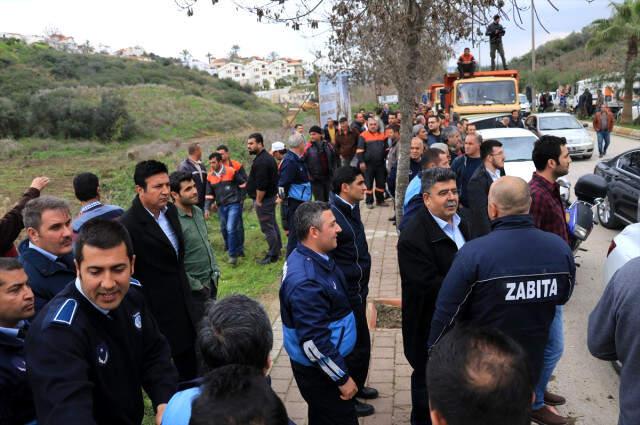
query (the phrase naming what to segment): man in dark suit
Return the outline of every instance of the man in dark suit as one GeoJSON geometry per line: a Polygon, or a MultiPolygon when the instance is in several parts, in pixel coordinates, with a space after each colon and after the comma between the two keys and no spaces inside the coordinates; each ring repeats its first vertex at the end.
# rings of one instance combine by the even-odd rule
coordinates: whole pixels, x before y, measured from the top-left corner
{"type": "Polygon", "coordinates": [[[197,364],[195,352],[195,319],[189,286],[184,267],[184,241],[176,207],[169,203],[170,195],[170,187],[168,171],[166,165],[153,159],[137,163],[134,175],[135,189],[137,193],[129,210],[122,216],[121,221],[129,232],[136,252],[136,265],[133,276],[142,283],[142,291],[161,330],[169,342],[174,363],[182,380],[190,380],[197,376],[197,364]]]}
{"type": "Polygon", "coordinates": [[[501,142],[491,139],[483,142],[480,148],[481,158],[483,162],[481,166],[476,170],[470,179],[467,186],[467,202],[471,219],[471,227],[473,238],[487,235],[491,230],[491,224],[488,215],[488,195],[491,184],[501,177],[505,175],[504,168],[505,155],[501,142]]]}
{"type": "Polygon", "coordinates": [[[405,356],[413,369],[411,380],[412,403],[411,424],[416,425],[430,424],[426,378],[427,354],[427,343],[436,301],[440,287],[457,252],[470,237],[468,224],[457,215],[459,200],[455,173],[449,169],[441,168],[432,168],[422,171],[422,189],[424,205],[410,220],[402,231],[398,243],[398,258],[401,278],[402,298],[402,326],[404,350],[405,356]]]}

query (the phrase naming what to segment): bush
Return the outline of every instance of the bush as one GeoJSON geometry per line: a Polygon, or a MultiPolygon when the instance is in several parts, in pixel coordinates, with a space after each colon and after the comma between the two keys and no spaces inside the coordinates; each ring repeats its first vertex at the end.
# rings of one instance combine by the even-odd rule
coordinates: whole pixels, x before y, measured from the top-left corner
{"type": "Polygon", "coordinates": [[[14,137],[18,137],[20,130],[20,123],[19,119],[20,115],[15,104],[11,99],[0,97],[0,138],[5,138],[10,136],[14,137]]]}
{"type": "Polygon", "coordinates": [[[122,141],[130,139],[135,133],[135,124],[133,119],[126,110],[126,104],[123,99],[113,94],[108,93],[102,96],[101,103],[95,113],[95,134],[100,140],[109,141],[115,140],[122,141]]]}

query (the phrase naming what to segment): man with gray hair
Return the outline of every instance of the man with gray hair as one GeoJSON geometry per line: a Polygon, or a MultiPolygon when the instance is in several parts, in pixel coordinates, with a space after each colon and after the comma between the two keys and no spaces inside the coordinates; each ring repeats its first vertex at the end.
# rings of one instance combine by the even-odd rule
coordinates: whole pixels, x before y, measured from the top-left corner
{"type": "Polygon", "coordinates": [[[29,283],[35,295],[35,307],[37,312],[70,282],[76,278],[76,271],[72,250],[72,234],[70,209],[68,203],[64,200],[50,196],[45,196],[31,200],[27,203],[23,211],[23,220],[26,231],[27,237],[19,246],[20,260],[29,278],[29,283]]]}
{"type": "Polygon", "coordinates": [[[287,142],[289,149],[285,155],[279,168],[278,189],[278,195],[282,202],[282,214],[283,226],[288,232],[288,240],[286,250],[286,257],[290,254],[296,246],[298,241],[295,230],[290,227],[293,225],[293,218],[298,207],[304,202],[311,200],[312,190],[308,172],[304,158],[305,143],[304,136],[296,132],[291,135],[287,142]]]}
{"type": "Polygon", "coordinates": [[[529,212],[531,200],[528,184],[522,178],[506,176],[495,181],[490,188],[488,202],[488,214],[493,223],[493,231],[487,235],[467,243],[458,253],[442,285],[437,301],[429,338],[429,347],[434,346],[451,327],[467,322],[480,326],[485,326],[497,328],[520,343],[527,354],[533,382],[537,382],[543,364],[544,352],[551,324],[555,316],[556,306],[565,304],[571,296],[575,279],[575,266],[572,252],[564,240],[557,235],[537,229],[529,212]]]}
{"type": "Polygon", "coordinates": [[[187,147],[188,156],[180,164],[177,170],[185,172],[191,175],[195,183],[198,194],[198,201],[197,205],[199,208],[204,210],[205,199],[207,180],[207,171],[206,167],[202,162],[202,149],[198,143],[192,143],[187,147]]]}
{"type": "Polygon", "coordinates": [[[449,168],[431,168],[422,171],[422,207],[418,208],[402,229],[397,246],[402,290],[402,330],[405,356],[412,367],[411,386],[412,405],[411,424],[430,424],[429,417],[428,395],[426,379],[427,351],[427,342],[436,299],[442,282],[450,267],[457,252],[469,239],[470,232],[467,223],[457,214],[458,204],[458,192],[456,184],[456,175],[449,168]]]}

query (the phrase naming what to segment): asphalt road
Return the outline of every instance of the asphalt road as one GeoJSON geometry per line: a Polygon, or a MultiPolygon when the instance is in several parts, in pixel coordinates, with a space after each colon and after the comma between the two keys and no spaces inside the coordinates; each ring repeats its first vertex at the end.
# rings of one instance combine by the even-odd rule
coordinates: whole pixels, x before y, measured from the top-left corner
{"type": "MultiPolygon", "coordinates": [[[[564,317],[565,351],[550,384],[550,389],[566,397],[568,401],[566,405],[558,407],[561,414],[570,416],[575,424],[594,425],[616,425],[618,416],[618,398],[619,379],[609,362],[599,360],[591,356],[587,347],[587,330],[588,316],[598,301],[606,284],[603,280],[603,269],[607,250],[612,239],[618,232],[597,225],[586,242],[581,246],[587,251],[580,251],[576,262],[581,265],[577,270],[577,284],[571,299],[565,308],[564,317]]],[[[571,163],[569,177],[573,186],[580,176],[593,172],[594,166],[599,160],[596,149],[594,156],[588,160],[578,159],[571,163]]],[[[640,145],[640,141],[613,136],[606,159],[640,145]]],[[[572,199],[576,198],[572,189],[572,199]]]]}

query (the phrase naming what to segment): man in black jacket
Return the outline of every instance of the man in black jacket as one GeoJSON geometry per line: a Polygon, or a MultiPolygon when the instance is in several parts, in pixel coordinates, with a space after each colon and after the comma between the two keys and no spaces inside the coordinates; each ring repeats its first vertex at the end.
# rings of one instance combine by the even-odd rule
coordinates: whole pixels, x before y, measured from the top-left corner
{"type": "Polygon", "coordinates": [[[483,163],[474,173],[468,183],[467,188],[467,202],[471,217],[471,227],[473,238],[483,236],[491,231],[491,227],[487,210],[489,189],[492,183],[504,175],[504,163],[505,157],[502,143],[496,140],[491,139],[483,142],[480,148],[481,158],[483,163]]]}
{"type": "Polygon", "coordinates": [[[490,36],[490,46],[491,68],[493,72],[496,68],[496,60],[495,62],[496,50],[500,54],[502,61],[504,70],[508,69],[503,46],[502,38],[505,34],[505,29],[500,23],[500,19],[501,19],[499,15],[495,15],[493,18],[493,23],[488,26],[485,35],[490,36]]]}
{"type": "Polygon", "coordinates": [[[405,356],[414,370],[411,379],[412,402],[411,425],[430,424],[427,387],[426,383],[427,343],[436,301],[441,284],[449,269],[457,252],[470,237],[468,224],[456,214],[458,206],[458,196],[455,174],[450,169],[432,168],[422,172],[422,189],[424,206],[408,223],[401,233],[398,243],[398,255],[402,292],[402,329],[405,356]]]}
{"type": "Polygon", "coordinates": [[[309,175],[311,183],[314,199],[318,201],[328,202],[331,189],[331,181],[334,173],[339,163],[339,159],[332,144],[323,139],[322,129],[318,126],[312,126],[309,131],[311,141],[307,144],[304,155],[304,159],[309,175]]]}
{"type": "Polygon", "coordinates": [[[188,146],[188,156],[180,164],[177,171],[182,171],[191,175],[196,185],[198,196],[198,207],[204,210],[205,199],[207,178],[207,171],[206,167],[202,162],[202,150],[198,143],[193,143],[188,146]]]}
{"type": "Polygon", "coordinates": [[[249,175],[247,186],[248,196],[254,200],[256,212],[260,225],[261,230],[264,235],[269,247],[266,255],[258,264],[265,265],[278,261],[282,247],[281,235],[277,224],[275,208],[276,204],[276,196],[278,192],[278,172],[276,160],[265,150],[263,136],[259,133],[252,133],[247,140],[247,147],[250,154],[255,156],[249,175]]]}
{"type": "Polygon", "coordinates": [[[195,317],[191,296],[191,291],[184,267],[184,241],[176,207],[170,203],[170,183],[167,167],[163,163],[153,160],[139,162],[135,167],[134,180],[137,194],[129,210],[122,216],[121,221],[127,229],[131,237],[136,255],[136,264],[134,277],[142,283],[142,291],[161,331],[166,337],[171,347],[172,357],[182,380],[194,379],[197,374],[197,364],[195,352],[195,317]]]}
{"type": "MultiPolygon", "coordinates": [[[[353,350],[347,359],[351,374],[359,389],[357,397],[367,399],[377,398],[378,391],[365,385],[368,372],[371,350],[371,341],[366,316],[366,310],[371,261],[364,226],[360,217],[359,202],[365,199],[366,189],[363,173],[356,167],[345,166],[337,169],[333,182],[333,192],[330,199],[331,209],[342,231],[338,235],[337,247],[330,254],[345,277],[349,301],[355,317],[357,330],[357,340],[353,350]]],[[[356,401],[356,413],[360,416],[366,416],[374,413],[373,406],[356,401]]]]}

